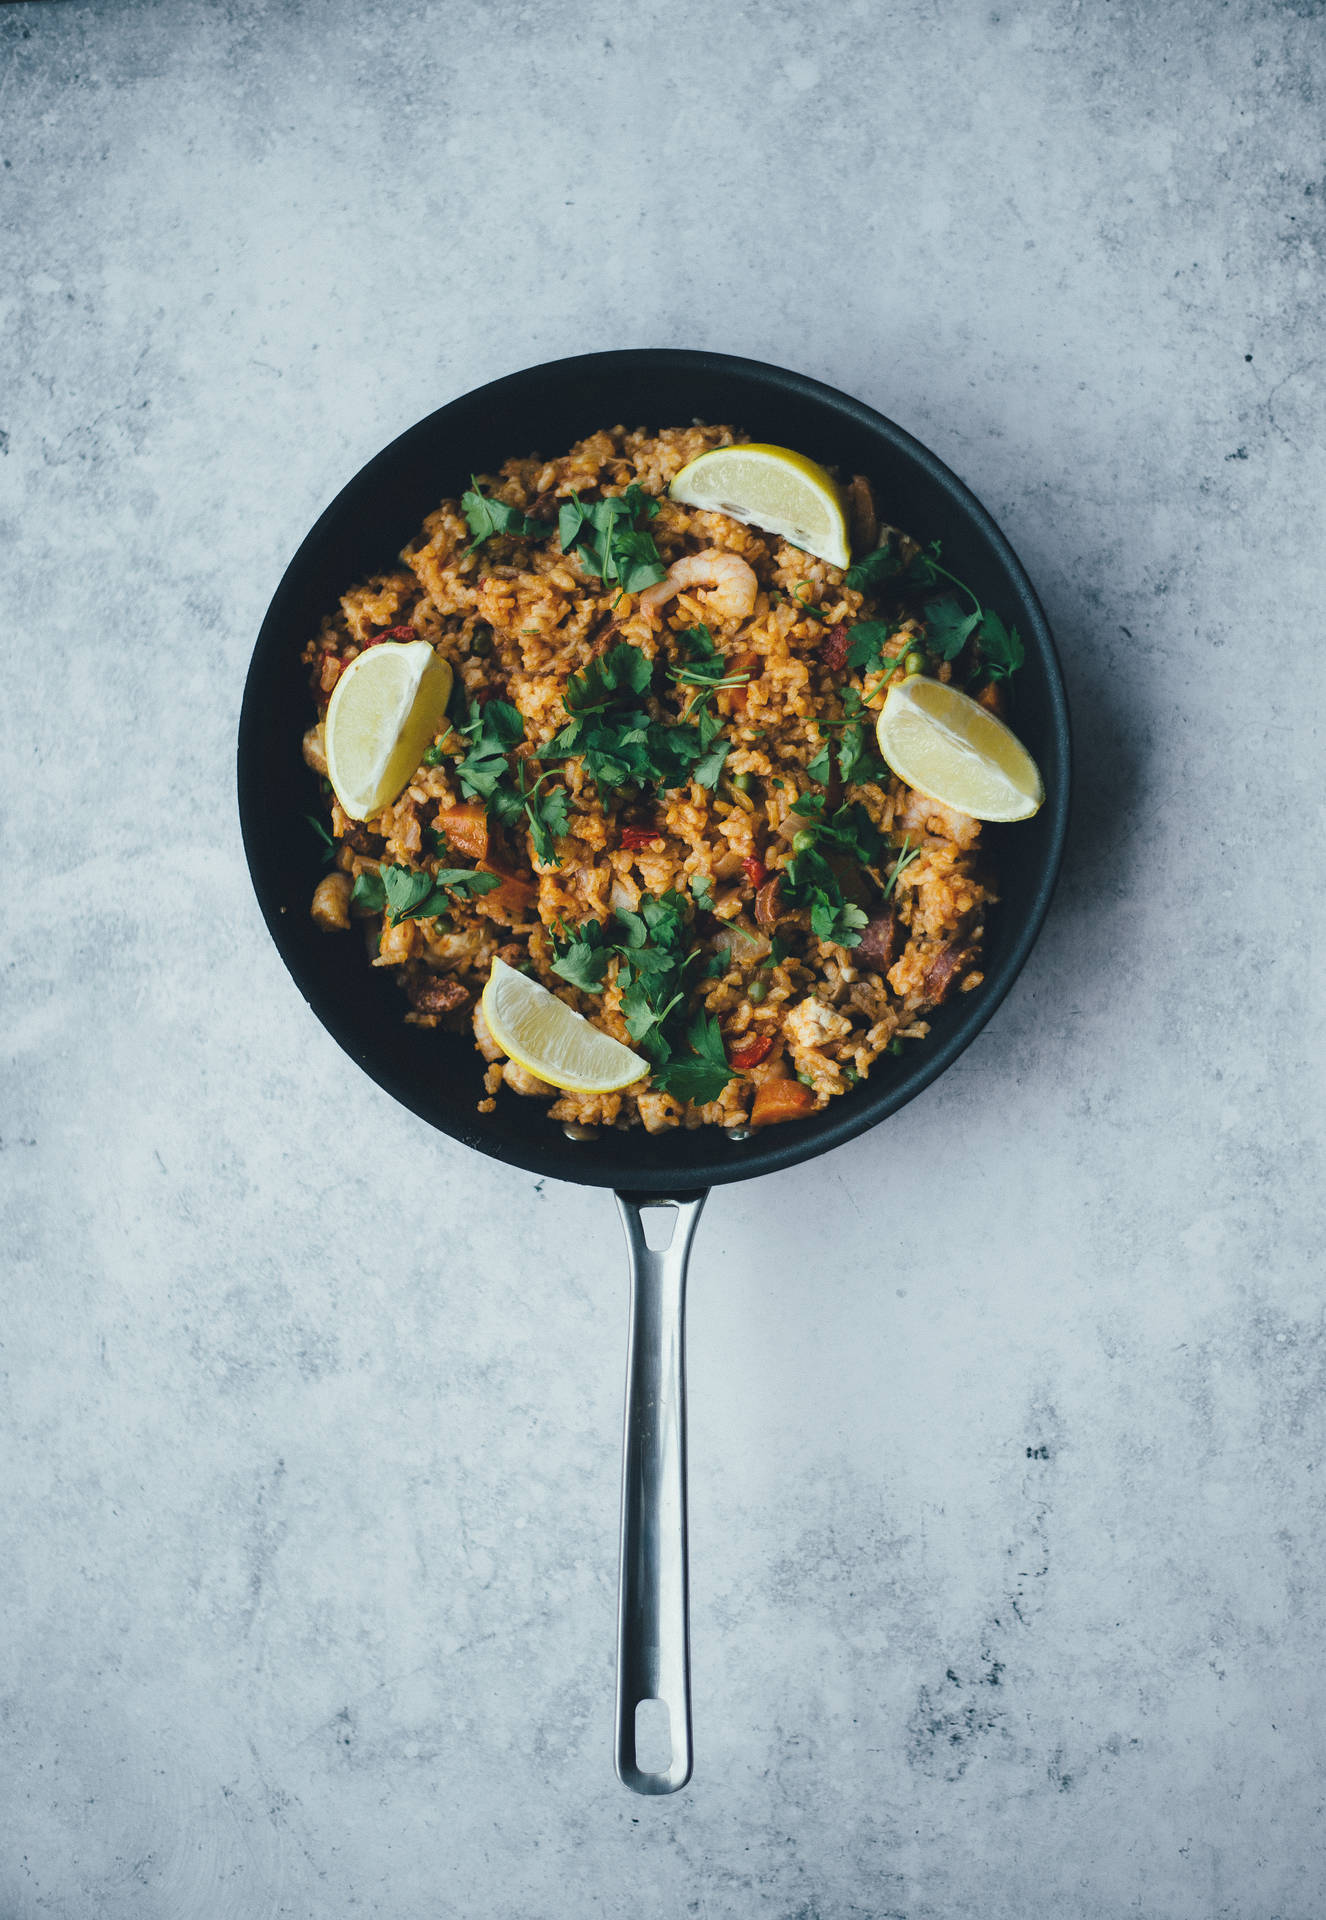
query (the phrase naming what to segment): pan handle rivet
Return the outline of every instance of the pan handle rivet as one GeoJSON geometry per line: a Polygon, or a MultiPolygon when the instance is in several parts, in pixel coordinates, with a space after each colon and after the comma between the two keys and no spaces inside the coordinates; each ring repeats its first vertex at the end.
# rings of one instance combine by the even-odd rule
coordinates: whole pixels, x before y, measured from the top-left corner
{"type": "Polygon", "coordinates": [[[596,1129],[576,1123],[565,1123],[562,1129],[565,1137],[572,1142],[585,1142],[595,1139],[596,1129]]]}
{"type": "Polygon", "coordinates": [[[753,1129],[746,1127],[734,1127],[725,1130],[727,1139],[738,1144],[753,1138],[753,1129]]]}

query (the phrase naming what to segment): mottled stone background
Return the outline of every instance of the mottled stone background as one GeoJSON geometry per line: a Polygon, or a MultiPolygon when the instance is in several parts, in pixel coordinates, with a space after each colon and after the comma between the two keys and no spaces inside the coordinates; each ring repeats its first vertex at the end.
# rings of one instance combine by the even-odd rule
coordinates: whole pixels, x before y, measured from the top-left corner
{"type": "Polygon", "coordinates": [[[3,1451],[0,1455],[0,1914],[7,1920],[771,1918],[775,1920],[1315,1920],[1326,1909],[1321,1068],[1321,795],[1323,14],[1320,4],[701,4],[270,4],[9,5],[0,12],[4,885],[3,1451]],[[609,1762],[624,1261],[609,1197],[537,1184],[435,1138],[364,1079],[307,1014],[261,929],[238,844],[231,776],[238,701],[254,632],[286,560],[323,504],[377,447],[444,399],[511,368],[583,348],[678,342],[795,365],[875,403],[934,447],[993,508],[1043,593],[1068,671],[1081,759],[1075,835],[1053,918],[1012,999],[953,1072],[877,1134],[788,1175],[716,1194],[700,1230],[691,1329],[696,1778],[676,1800],[642,1803],[616,1786],[609,1762]]]}

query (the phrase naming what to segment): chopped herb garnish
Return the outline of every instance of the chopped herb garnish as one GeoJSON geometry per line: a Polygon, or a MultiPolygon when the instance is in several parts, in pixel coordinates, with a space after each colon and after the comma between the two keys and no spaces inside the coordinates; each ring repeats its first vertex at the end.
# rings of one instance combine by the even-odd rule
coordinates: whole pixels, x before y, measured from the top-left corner
{"type": "MultiPolygon", "coordinates": [[[[1024,663],[1024,647],[1015,629],[1005,627],[997,614],[983,606],[971,588],[941,564],[939,541],[918,552],[904,568],[892,540],[847,570],[847,585],[865,593],[876,589],[886,579],[898,576],[901,591],[938,587],[944,581],[957,592],[944,591],[926,599],[922,608],[927,649],[943,661],[954,662],[973,638],[979,650],[980,664],[992,680],[1006,679],[1024,663]]],[[[879,666],[893,670],[904,656],[885,657],[885,649],[892,635],[886,621],[861,621],[852,627],[846,662],[851,669],[864,672],[879,666]]]]}
{"type": "Polygon", "coordinates": [[[701,1105],[716,1101],[735,1074],[728,1061],[718,1020],[714,1015],[699,1011],[690,1024],[685,1035],[689,1053],[685,1055],[674,1054],[671,1060],[653,1073],[656,1082],[676,1098],[701,1105]]]}
{"type": "Polygon", "coordinates": [[[580,990],[589,993],[596,993],[602,990],[606,968],[613,951],[601,922],[591,919],[560,940],[555,935],[553,942],[555,957],[552,963],[553,972],[580,990]]]}
{"type": "Polygon", "coordinates": [[[714,908],[714,896],[711,876],[704,874],[692,874],[690,881],[690,892],[698,908],[703,911],[712,912],[714,908]]]}
{"type": "Polygon", "coordinates": [[[686,972],[700,956],[700,947],[687,944],[689,921],[685,899],[673,890],[659,896],[642,895],[638,911],[619,909],[612,915],[613,927],[591,919],[569,934],[562,928],[554,937],[553,971],[584,992],[602,992],[609,960],[616,957],[621,1011],[632,1040],[649,1057],[655,1082],[680,1099],[703,1104],[717,1098],[732,1076],[716,1019],[699,1010],[682,1032],[689,991],[686,972]]]}
{"type": "Polygon", "coordinates": [[[828,821],[823,794],[803,794],[795,804],[794,813],[809,824],[794,839],[798,850],[782,874],[785,891],[794,904],[809,910],[812,931],[821,939],[849,947],[857,945],[869,916],[845,894],[842,879],[829,856],[846,857],[865,867],[875,862],[885,842],[864,808],[856,803],[840,807],[828,821]]]}
{"type": "Polygon", "coordinates": [[[872,592],[886,579],[900,571],[902,564],[892,534],[885,536],[880,545],[848,568],[845,579],[848,586],[862,593],[872,592]]]}
{"type": "Polygon", "coordinates": [[[457,766],[457,773],[466,796],[489,800],[500,782],[509,775],[508,755],[512,747],[524,739],[524,722],[517,708],[505,701],[491,700],[482,708],[471,698],[468,703],[468,719],[459,729],[471,742],[470,750],[457,766]]]}
{"type": "Polygon", "coordinates": [[[514,786],[498,785],[489,799],[488,811],[506,826],[515,826],[524,817],[528,824],[537,859],[544,865],[561,865],[556,853],[555,841],[569,832],[568,792],[563,785],[539,793],[545,781],[553,778],[557,770],[551,768],[533,780],[529,778],[531,761],[517,760],[514,786]]]}
{"type": "Polygon", "coordinates": [[[827,784],[831,776],[830,742],[825,739],[814,756],[807,764],[807,771],[811,778],[822,784],[827,784]]]}
{"type": "Polygon", "coordinates": [[[383,912],[387,902],[386,891],[381,874],[375,870],[365,869],[356,876],[352,891],[350,904],[352,908],[367,913],[383,912]]]}
{"type": "Polygon", "coordinates": [[[525,538],[546,538],[554,531],[551,524],[529,519],[522,511],[485,495],[479,490],[477,479],[472,475],[472,489],[462,494],[461,505],[472,537],[470,553],[493,534],[508,534],[525,538]]]}
{"type": "Polygon", "coordinates": [[[1006,628],[997,614],[986,608],[978,638],[983,663],[993,680],[1007,679],[1024,664],[1025,650],[1016,629],[1006,628]]]}
{"type": "Polygon", "coordinates": [[[703,706],[710,690],[698,694],[688,713],[688,720],[700,708],[696,724],[671,724],[657,719],[639,702],[649,689],[652,665],[640,649],[621,642],[580,673],[570,676],[562,697],[571,720],[543,750],[541,758],[556,760],[578,755],[599,788],[617,788],[632,782],[673,789],[692,779],[713,788],[731,743],[717,741],[722,722],[703,706]]]}
{"type": "Polygon", "coordinates": [[[443,868],[433,875],[396,864],[382,869],[381,876],[393,925],[409,918],[432,918],[449,910],[453,896],[461,899],[487,893],[500,884],[498,876],[471,869],[443,868]]]}
{"type": "Polygon", "coordinates": [[[330,865],[335,858],[336,850],[336,842],[323,822],[311,814],[305,814],[305,818],[321,844],[321,856],[324,864],[330,865]]]}
{"type": "Polygon", "coordinates": [[[865,672],[881,666],[891,672],[901,661],[909,643],[907,634],[900,632],[885,621],[866,621],[857,623],[851,630],[847,654],[847,664],[852,670],[865,672]],[[892,643],[902,649],[891,657],[885,657],[885,650],[892,643]]]}
{"type": "Polygon", "coordinates": [[[883,889],[883,898],[887,901],[893,892],[898,880],[907,867],[918,859],[921,851],[920,847],[909,849],[910,835],[904,837],[902,849],[893,865],[888,879],[883,889]]]}
{"type": "Polygon", "coordinates": [[[658,513],[658,502],[633,483],[620,495],[585,504],[577,494],[560,506],[558,529],[563,552],[576,552],[586,572],[634,593],[661,580],[666,572],[653,539],[642,523],[658,513]]]}

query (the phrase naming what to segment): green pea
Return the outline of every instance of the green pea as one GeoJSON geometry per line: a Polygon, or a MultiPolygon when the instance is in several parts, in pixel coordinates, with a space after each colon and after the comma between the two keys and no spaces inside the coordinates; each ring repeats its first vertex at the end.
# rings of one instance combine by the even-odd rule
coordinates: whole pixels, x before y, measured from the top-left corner
{"type": "Polygon", "coordinates": [[[794,837],[792,843],[794,853],[801,854],[811,849],[815,845],[816,835],[813,830],[805,829],[797,832],[794,837]]]}
{"type": "Polygon", "coordinates": [[[476,655],[484,656],[491,652],[491,630],[484,626],[477,626],[474,631],[471,638],[471,652],[476,655]]]}
{"type": "Polygon", "coordinates": [[[925,665],[925,656],[917,651],[911,651],[906,654],[903,662],[904,670],[907,675],[916,675],[923,672],[925,665]]]}
{"type": "Polygon", "coordinates": [[[734,775],[733,783],[734,787],[741,792],[748,795],[752,792],[754,783],[752,774],[747,770],[734,775]]]}
{"type": "Polygon", "coordinates": [[[904,1042],[899,1038],[894,1038],[889,1043],[889,1051],[891,1055],[898,1056],[904,1052],[904,1042]]]}
{"type": "Polygon", "coordinates": [[[759,1004],[765,1000],[768,989],[766,981],[762,977],[758,976],[749,982],[746,991],[748,999],[754,1004],[759,1004]]]}

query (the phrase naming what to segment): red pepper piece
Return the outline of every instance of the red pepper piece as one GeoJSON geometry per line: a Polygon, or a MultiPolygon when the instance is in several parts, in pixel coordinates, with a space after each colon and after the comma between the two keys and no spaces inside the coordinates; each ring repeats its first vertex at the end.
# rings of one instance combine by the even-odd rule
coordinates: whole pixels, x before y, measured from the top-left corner
{"type": "Polygon", "coordinates": [[[753,1036],[732,1049],[729,1055],[730,1064],[739,1071],[746,1071],[763,1061],[772,1049],[774,1042],[774,1036],[770,1034],[753,1036]]]}
{"type": "Polygon", "coordinates": [[[387,641],[395,642],[410,641],[420,637],[412,625],[405,624],[393,626],[376,633],[364,643],[365,649],[387,641]]]}
{"type": "Polygon", "coordinates": [[[752,888],[757,889],[762,885],[767,877],[767,869],[764,863],[756,857],[750,856],[742,860],[742,868],[752,888]]]}
{"type": "Polygon", "coordinates": [[[639,851],[651,846],[654,841],[660,837],[660,831],[655,827],[643,827],[625,826],[621,832],[621,846],[627,851],[639,851]]]}
{"type": "Polygon", "coordinates": [[[840,671],[846,666],[850,630],[847,624],[840,623],[829,630],[822,640],[819,649],[819,656],[821,663],[832,671],[840,671]]]}

